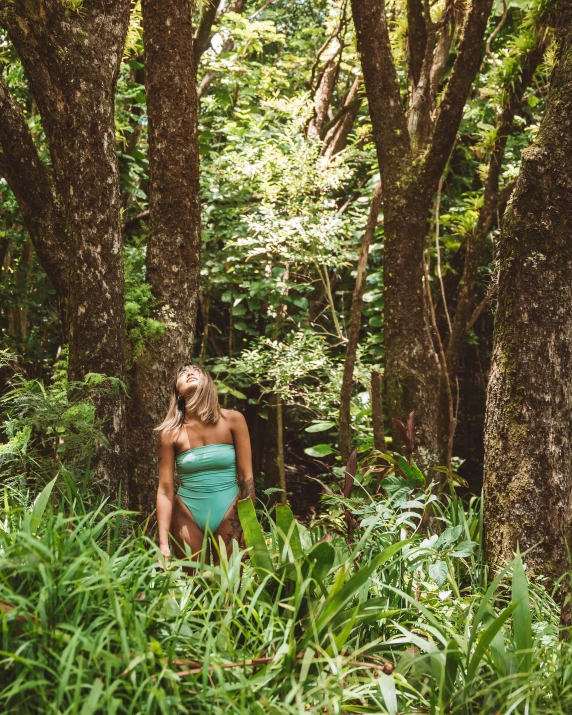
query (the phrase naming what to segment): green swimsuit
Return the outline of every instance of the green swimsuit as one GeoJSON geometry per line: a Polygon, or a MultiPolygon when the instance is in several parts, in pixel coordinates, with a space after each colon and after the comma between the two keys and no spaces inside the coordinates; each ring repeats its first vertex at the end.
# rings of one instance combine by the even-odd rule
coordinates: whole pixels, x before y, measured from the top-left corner
{"type": "Polygon", "coordinates": [[[210,444],[190,449],[176,455],[177,472],[180,478],[180,486],[178,494],[189,509],[199,528],[204,532],[207,526],[214,533],[218,528],[230,506],[239,494],[237,480],[235,447],[231,444],[210,444]]]}

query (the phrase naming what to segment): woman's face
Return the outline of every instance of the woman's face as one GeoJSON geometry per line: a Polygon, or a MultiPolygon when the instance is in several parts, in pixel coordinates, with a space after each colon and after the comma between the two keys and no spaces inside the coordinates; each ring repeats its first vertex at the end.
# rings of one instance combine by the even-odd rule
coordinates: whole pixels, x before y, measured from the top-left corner
{"type": "Polygon", "coordinates": [[[177,388],[180,395],[187,397],[191,396],[196,389],[201,378],[201,374],[199,369],[193,366],[187,366],[179,375],[177,379],[177,388]]]}

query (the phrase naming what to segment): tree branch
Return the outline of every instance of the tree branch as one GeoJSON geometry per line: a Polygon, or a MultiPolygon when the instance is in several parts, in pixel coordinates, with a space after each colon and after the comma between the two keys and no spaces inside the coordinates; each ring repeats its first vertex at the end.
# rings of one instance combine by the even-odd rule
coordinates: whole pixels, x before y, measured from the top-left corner
{"type": "Polygon", "coordinates": [[[380,164],[383,173],[395,174],[400,171],[404,160],[410,155],[410,144],[406,117],[402,105],[395,65],[392,55],[384,0],[352,0],[352,9],[359,53],[361,61],[380,164]]]}
{"type": "MultiPolygon", "coordinates": [[[[197,89],[197,97],[199,101],[212,83],[216,76],[216,72],[213,70],[207,70],[204,75],[197,89]]],[[[230,35],[224,42],[221,49],[221,53],[233,51],[234,45],[234,38],[230,35]]],[[[245,4],[245,0],[235,0],[231,5],[228,10],[237,13],[241,13],[245,4]]]]}
{"type": "Polygon", "coordinates": [[[323,145],[321,154],[329,159],[340,151],[345,147],[347,139],[361,105],[361,99],[358,94],[361,77],[358,75],[355,79],[344,101],[344,105],[335,118],[324,129],[323,145]]]}
{"type": "Polygon", "coordinates": [[[427,32],[426,21],[424,17],[423,4],[423,0],[407,0],[408,45],[409,65],[409,72],[413,88],[418,86],[421,75],[421,70],[425,56],[427,39],[427,32]]]}
{"type": "Polygon", "coordinates": [[[0,172],[9,185],[17,200],[27,228],[41,263],[58,294],[59,298],[65,301],[69,294],[68,267],[69,253],[65,223],[57,202],[54,188],[46,168],[39,156],[20,106],[11,94],[4,80],[0,76],[0,172]]]}
{"type": "Polygon", "coordinates": [[[320,74],[314,97],[314,115],[308,124],[307,139],[314,139],[322,135],[323,128],[331,102],[333,94],[336,84],[343,52],[343,44],[337,36],[333,41],[326,56],[324,66],[320,74]]]}
{"type": "Polygon", "coordinates": [[[464,23],[457,56],[438,111],[431,142],[423,163],[422,172],[425,186],[429,188],[435,185],[444,170],[454,143],[467,97],[481,62],[482,44],[493,0],[472,0],[464,23]]]}
{"type": "Polygon", "coordinates": [[[208,48],[210,43],[212,27],[222,0],[208,0],[205,4],[193,42],[193,50],[195,65],[198,65],[201,56],[208,48]]]}

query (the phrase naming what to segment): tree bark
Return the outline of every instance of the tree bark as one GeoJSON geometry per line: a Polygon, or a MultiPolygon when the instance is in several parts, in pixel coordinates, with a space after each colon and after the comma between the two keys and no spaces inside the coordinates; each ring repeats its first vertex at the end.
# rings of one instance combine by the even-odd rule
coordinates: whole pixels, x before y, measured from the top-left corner
{"type": "Polygon", "coordinates": [[[358,96],[358,92],[361,80],[359,74],[355,79],[345,100],[344,105],[338,114],[341,115],[338,120],[332,122],[332,126],[326,131],[322,148],[321,153],[329,159],[344,149],[347,143],[348,136],[352,128],[360,108],[361,102],[358,96]],[[344,112],[343,116],[340,112],[344,112]]]}
{"type": "Polygon", "coordinates": [[[45,166],[39,156],[21,109],[0,76],[0,173],[9,185],[17,200],[27,229],[33,243],[39,261],[56,292],[60,318],[62,342],[67,342],[68,302],[70,293],[69,272],[70,241],[65,220],[59,205],[56,190],[45,166]]]}
{"type": "Polygon", "coordinates": [[[331,41],[329,46],[324,54],[324,65],[320,74],[320,78],[315,92],[314,101],[314,115],[311,120],[308,127],[307,136],[308,140],[315,139],[319,137],[327,117],[327,113],[330,106],[337,79],[340,59],[338,56],[342,51],[342,45],[338,37],[334,37],[331,41]]]}
{"type": "Polygon", "coordinates": [[[339,422],[339,445],[343,465],[347,463],[352,450],[350,409],[353,379],[363,306],[363,296],[365,291],[367,263],[369,254],[369,250],[376,228],[382,197],[382,189],[380,183],[375,188],[371,204],[367,223],[362,240],[358,262],[356,279],[350,311],[348,338],[345,351],[344,369],[340,399],[339,422]]]}
{"type": "Polygon", "coordinates": [[[164,417],[168,406],[171,383],[178,366],[191,360],[199,293],[200,224],[199,167],[196,80],[190,2],[186,0],[142,0],[145,55],[145,77],[149,126],[150,193],[150,222],[151,236],[147,247],[146,279],[157,302],[151,316],[166,327],[161,337],[146,347],[135,368],[129,410],[131,507],[149,515],[154,509],[158,473],[156,444],[153,429],[164,417]]]}
{"type": "Polygon", "coordinates": [[[503,222],[499,259],[498,306],[495,318],[493,358],[487,396],[485,439],[484,523],[486,552],[490,562],[497,565],[511,557],[518,544],[521,550],[532,549],[525,558],[531,573],[548,575],[552,582],[568,570],[567,548],[572,542],[572,384],[570,380],[570,367],[572,360],[572,252],[571,248],[572,204],[570,197],[572,182],[572,7],[569,2],[558,2],[556,8],[558,49],[547,106],[535,143],[523,153],[521,170],[503,222]]]}
{"type": "MultiPolygon", "coordinates": [[[[79,11],[69,9],[64,3],[42,0],[32,3],[21,0],[0,0],[0,19],[17,51],[39,109],[51,156],[55,189],[69,238],[69,352],[68,375],[70,381],[83,379],[86,373],[96,372],[124,380],[125,324],[124,287],[118,165],[116,156],[114,114],[115,87],[129,19],[130,0],[85,0],[79,11]]],[[[113,498],[126,481],[125,418],[125,397],[120,391],[95,394],[96,416],[104,422],[104,433],[110,448],[100,450],[92,462],[95,482],[113,498]]]]}
{"type": "Polygon", "coordinates": [[[286,481],[284,463],[283,406],[281,397],[278,392],[271,392],[268,397],[268,418],[265,429],[263,464],[265,489],[280,489],[280,492],[273,492],[268,499],[269,505],[287,503],[286,481]]]}
{"type": "MultiPolygon", "coordinates": [[[[440,368],[429,330],[424,290],[423,254],[432,199],[454,143],[465,103],[480,63],[481,47],[492,0],[473,1],[467,11],[454,65],[431,129],[427,150],[419,157],[415,156],[401,99],[395,64],[392,56],[384,2],[379,0],[352,0],[352,11],[384,191],[383,197],[385,237],[384,272],[384,318],[385,372],[389,416],[405,421],[411,411],[415,410],[417,427],[415,456],[424,469],[438,462],[437,407],[440,368]]],[[[400,447],[400,436],[394,425],[393,436],[395,446],[400,447]]],[[[425,46],[424,57],[428,57],[425,46]]]]}
{"type": "MultiPolygon", "coordinates": [[[[539,34],[538,41],[535,47],[523,60],[521,76],[516,82],[509,95],[501,116],[496,142],[491,155],[487,177],[485,183],[483,205],[480,210],[477,225],[473,233],[468,235],[462,276],[451,333],[447,342],[445,354],[449,385],[454,386],[460,365],[465,336],[473,315],[476,278],[480,259],[487,236],[495,222],[499,208],[505,205],[513,188],[512,184],[499,191],[499,182],[506,145],[512,126],[515,115],[521,104],[524,92],[532,80],[537,67],[541,61],[546,47],[547,35],[543,29],[539,34]]],[[[444,374],[440,378],[438,423],[439,435],[440,461],[444,464],[449,464],[451,456],[452,436],[448,391],[444,374]]]]}

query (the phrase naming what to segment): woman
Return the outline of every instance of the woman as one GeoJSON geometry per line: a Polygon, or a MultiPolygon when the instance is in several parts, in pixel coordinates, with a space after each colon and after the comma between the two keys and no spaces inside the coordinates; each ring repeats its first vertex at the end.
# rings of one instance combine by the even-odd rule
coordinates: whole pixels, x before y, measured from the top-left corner
{"type": "Polygon", "coordinates": [[[165,419],[155,430],[159,432],[159,483],[157,495],[157,514],[160,550],[167,564],[170,558],[169,532],[176,541],[176,556],[181,559],[185,555],[181,547],[184,541],[194,555],[201,550],[207,525],[218,543],[218,536],[223,537],[229,555],[232,551],[232,539],[242,540],[242,532],[237,509],[237,499],[250,497],[254,502],[254,486],[250,439],[244,415],[237,411],[220,408],[216,388],[212,379],[202,368],[189,365],[179,368],[172,384],[171,402],[165,419]],[[175,465],[181,484],[177,494],[174,489],[174,475],[175,465]]]}

